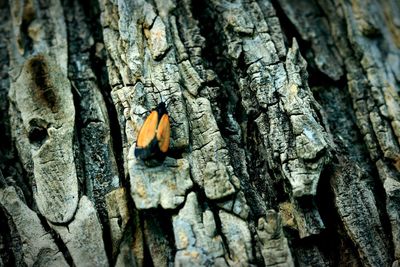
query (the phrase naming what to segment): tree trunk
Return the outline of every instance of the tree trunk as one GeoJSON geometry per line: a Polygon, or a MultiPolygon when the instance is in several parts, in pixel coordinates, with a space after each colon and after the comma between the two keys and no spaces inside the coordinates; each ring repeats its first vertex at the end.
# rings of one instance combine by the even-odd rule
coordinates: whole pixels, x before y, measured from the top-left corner
{"type": "Polygon", "coordinates": [[[1,0],[0,135],[0,266],[296,266],[400,266],[400,2],[395,0],[365,1],[319,0],[223,1],[159,0],[149,1],[1,0]],[[148,166],[134,156],[137,134],[147,115],[162,101],[166,102],[171,124],[171,140],[166,159],[158,166],[148,166]]]}

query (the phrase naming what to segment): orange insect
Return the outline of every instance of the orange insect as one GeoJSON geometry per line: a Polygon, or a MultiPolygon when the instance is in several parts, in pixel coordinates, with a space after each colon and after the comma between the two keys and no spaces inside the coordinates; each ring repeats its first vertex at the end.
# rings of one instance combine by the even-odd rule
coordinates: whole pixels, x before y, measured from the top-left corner
{"type": "Polygon", "coordinates": [[[135,154],[135,158],[142,160],[149,166],[161,164],[164,160],[166,156],[169,147],[170,141],[170,125],[168,113],[165,102],[161,101],[156,108],[154,108],[146,119],[139,132],[136,143],[135,154]]]}

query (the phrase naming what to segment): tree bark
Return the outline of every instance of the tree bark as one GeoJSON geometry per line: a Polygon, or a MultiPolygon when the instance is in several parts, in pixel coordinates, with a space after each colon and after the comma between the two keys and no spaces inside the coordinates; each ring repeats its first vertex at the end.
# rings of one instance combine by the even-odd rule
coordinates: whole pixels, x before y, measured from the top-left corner
{"type": "Polygon", "coordinates": [[[0,2],[0,62],[0,256],[0,266],[338,266],[400,266],[400,2],[393,0],[333,0],[183,1],[161,0],[147,1],[10,0],[0,2]],[[166,160],[160,166],[148,166],[134,156],[137,134],[147,115],[161,101],[166,102],[171,124],[171,140],[166,160]]]}

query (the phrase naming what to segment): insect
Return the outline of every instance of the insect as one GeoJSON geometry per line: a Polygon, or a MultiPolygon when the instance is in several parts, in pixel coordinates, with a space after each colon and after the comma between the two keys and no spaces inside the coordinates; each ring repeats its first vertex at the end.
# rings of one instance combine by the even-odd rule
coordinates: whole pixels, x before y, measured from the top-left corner
{"type": "Polygon", "coordinates": [[[151,112],[145,120],[138,134],[135,150],[135,157],[138,159],[143,160],[146,165],[152,166],[161,164],[164,160],[166,156],[169,147],[170,141],[170,126],[169,117],[165,102],[161,100],[161,102],[151,112]]]}

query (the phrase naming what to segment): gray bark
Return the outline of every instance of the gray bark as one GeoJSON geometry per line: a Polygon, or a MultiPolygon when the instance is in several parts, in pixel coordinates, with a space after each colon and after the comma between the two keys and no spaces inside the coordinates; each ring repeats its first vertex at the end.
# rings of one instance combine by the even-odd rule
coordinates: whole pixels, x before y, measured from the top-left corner
{"type": "Polygon", "coordinates": [[[116,1],[110,0],[10,0],[0,2],[0,140],[0,266],[349,266],[399,266],[400,254],[400,3],[394,0],[230,1],[153,0],[116,1]],[[161,101],[166,101],[171,123],[171,141],[167,157],[160,166],[148,166],[134,156],[137,134],[147,115],[161,101]]]}

